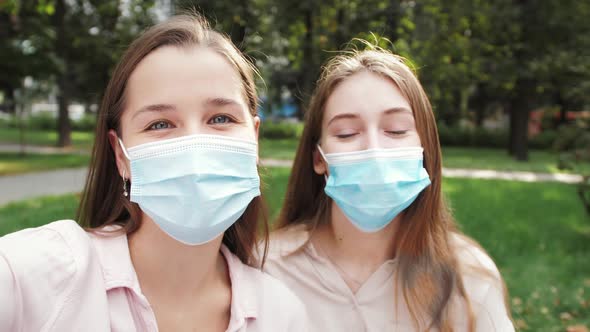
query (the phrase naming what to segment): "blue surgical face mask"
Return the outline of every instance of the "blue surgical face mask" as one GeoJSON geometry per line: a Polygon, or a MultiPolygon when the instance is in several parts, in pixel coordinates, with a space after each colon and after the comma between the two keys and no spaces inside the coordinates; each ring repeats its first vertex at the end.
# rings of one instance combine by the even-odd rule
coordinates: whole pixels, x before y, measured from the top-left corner
{"type": "Polygon", "coordinates": [[[131,183],[130,200],[137,203],[141,208],[163,231],[176,240],[189,245],[203,244],[219,236],[241,217],[252,199],[260,195],[260,183],[257,167],[257,146],[255,142],[215,135],[193,135],[143,144],[125,150],[121,139],[119,142],[131,165],[131,183]]]}
{"type": "Polygon", "coordinates": [[[365,232],[376,232],[388,225],[396,216],[413,203],[416,198],[430,183],[429,175],[423,165],[423,149],[419,147],[387,149],[375,149],[343,153],[324,154],[320,146],[317,147],[328,165],[329,173],[326,182],[325,191],[328,196],[332,198],[345,215],[356,227],[365,232]]]}

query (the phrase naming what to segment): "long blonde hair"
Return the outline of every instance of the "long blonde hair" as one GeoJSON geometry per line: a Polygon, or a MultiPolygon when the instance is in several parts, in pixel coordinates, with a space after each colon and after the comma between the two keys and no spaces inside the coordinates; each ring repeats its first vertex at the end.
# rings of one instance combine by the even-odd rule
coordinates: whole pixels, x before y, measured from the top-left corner
{"type": "Polygon", "coordinates": [[[401,287],[404,299],[415,324],[419,329],[435,328],[441,331],[453,331],[450,319],[451,301],[456,294],[465,301],[468,314],[469,330],[475,331],[474,315],[460,273],[460,267],[451,239],[452,234],[461,235],[442,196],[442,156],[434,114],[428,98],[412,69],[406,64],[406,60],[378,47],[372,46],[369,50],[351,52],[332,58],[324,68],[306,113],[304,130],[298,147],[287,189],[284,205],[280,213],[277,228],[281,229],[304,223],[311,230],[330,219],[330,199],[324,192],[325,181],[323,176],[315,173],[313,167],[313,153],[321,135],[321,127],[327,99],[339,84],[356,73],[366,71],[388,78],[396,85],[410,104],[424,151],[424,166],[430,176],[431,183],[405,211],[393,240],[399,268],[396,277],[401,287]],[[429,325],[425,320],[430,319],[429,325]]]}

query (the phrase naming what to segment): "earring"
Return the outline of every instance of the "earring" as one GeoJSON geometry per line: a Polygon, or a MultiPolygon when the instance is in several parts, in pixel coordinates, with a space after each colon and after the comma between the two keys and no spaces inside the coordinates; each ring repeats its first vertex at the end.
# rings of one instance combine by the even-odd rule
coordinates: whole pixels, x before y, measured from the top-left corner
{"type": "Polygon", "coordinates": [[[123,194],[126,198],[128,196],[127,187],[127,179],[125,178],[126,172],[126,170],[124,169],[122,178],[123,180],[123,194]]]}

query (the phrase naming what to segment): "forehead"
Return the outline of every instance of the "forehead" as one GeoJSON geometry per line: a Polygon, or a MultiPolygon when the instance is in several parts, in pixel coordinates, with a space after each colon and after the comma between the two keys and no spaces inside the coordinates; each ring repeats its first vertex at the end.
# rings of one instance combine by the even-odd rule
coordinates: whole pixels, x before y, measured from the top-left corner
{"type": "Polygon", "coordinates": [[[151,101],[162,103],[166,98],[169,103],[174,98],[192,97],[196,99],[203,97],[209,97],[213,94],[217,97],[223,97],[239,99],[243,102],[242,93],[242,83],[238,72],[223,55],[209,48],[198,46],[181,47],[173,46],[163,46],[148,54],[138,65],[130,76],[127,87],[127,100],[132,104],[140,101],[145,104],[151,101]]]}
{"type": "Polygon", "coordinates": [[[352,75],[338,84],[327,100],[325,109],[324,120],[328,119],[340,113],[358,113],[362,116],[368,116],[377,115],[386,110],[393,108],[406,108],[412,110],[409,103],[395,83],[390,79],[379,74],[367,71],[363,71],[352,75]]]}

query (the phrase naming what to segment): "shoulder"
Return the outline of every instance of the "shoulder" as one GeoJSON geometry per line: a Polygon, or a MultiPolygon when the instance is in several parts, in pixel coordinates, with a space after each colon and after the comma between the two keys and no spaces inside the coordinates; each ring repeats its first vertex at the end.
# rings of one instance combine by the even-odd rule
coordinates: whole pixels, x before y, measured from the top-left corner
{"type": "Polygon", "coordinates": [[[455,233],[451,235],[451,244],[456,254],[459,263],[465,274],[469,275],[472,274],[486,274],[496,279],[501,279],[499,270],[493,260],[477,242],[464,235],[455,233]]]}
{"type": "Polygon", "coordinates": [[[491,257],[473,240],[463,235],[457,234],[453,234],[451,243],[456,253],[466,294],[471,304],[475,317],[478,330],[485,329],[508,331],[514,330],[508,310],[505,285],[498,268],[491,257]]]}
{"type": "Polygon", "coordinates": [[[451,243],[458,262],[461,275],[467,294],[472,302],[480,303],[484,301],[485,297],[492,287],[499,292],[503,292],[504,285],[499,270],[491,257],[473,240],[461,234],[452,234],[451,243]]]}
{"type": "Polygon", "coordinates": [[[269,239],[267,258],[272,259],[278,259],[292,254],[303,247],[309,239],[309,232],[306,225],[301,224],[292,226],[272,232],[269,239]]]}
{"type": "Polygon", "coordinates": [[[307,259],[305,253],[305,249],[309,239],[309,232],[306,225],[295,225],[287,228],[278,230],[272,233],[269,240],[267,255],[263,267],[264,272],[268,273],[273,276],[284,282],[292,278],[297,276],[301,269],[307,267],[307,259]]]}
{"type": "Polygon", "coordinates": [[[255,289],[258,315],[258,319],[262,319],[271,325],[278,326],[282,326],[281,330],[288,331],[302,331],[306,330],[303,326],[307,321],[307,314],[303,302],[286,286],[282,282],[270,275],[252,267],[244,265],[244,272],[248,277],[255,289]]]}
{"type": "Polygon", "coordinates": [[[56,269],[66,274],[73,272],[76,263],[80,263],[89,253],[90,247],[90,241],[87,233],[73,220],[61,220],[36,228],[27,229],[12,233],[0,238],[0,252],[7,262],[14,268],[22,269],[22,272],[35,272],[37,276],[45,269],[49,272],[57,273],[56,269]]]}
{"type": "Polygon", "coordinates": [[[222,251],[228,263],[230,275],[232,282],[232,301],[236,301],[236,305],[244,312],[256,316],[260,324],[267,326],[281,326],[280,330],[289,331],[297,331],[287,328],[293,324],[300,324],[299,321],[305,321],[306,314],[303,304],[295,294],[280,281],[256,268],[243,263],[224,246],[222,246],[222,251]]]}
{"type": "Polygon", "coordinates": [[[41,227],[28,229],[9,234],[0,238],[0,279],[2,283],[0,287],[0,293],[7,297],[6,301],[13,304],[14,317],[18,317],[19,312],[26,312],[29,318],[35,317],[35,321],[42,322],[51,320],[53,313],[60,309],[57,303],[65,303],[68,297],[77,276],[87,263],[90,252],[90,241],[85,231],[75,222],[71,220],[61,220],[41,227]]]}

